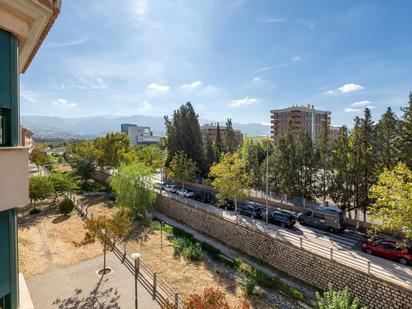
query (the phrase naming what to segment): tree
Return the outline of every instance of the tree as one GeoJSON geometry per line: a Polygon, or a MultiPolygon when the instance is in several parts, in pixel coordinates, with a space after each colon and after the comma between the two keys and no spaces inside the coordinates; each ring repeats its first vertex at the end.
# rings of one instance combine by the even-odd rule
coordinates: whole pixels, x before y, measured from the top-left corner
{"type": "Polygon", "coordinates": [[[409,94],[409,99],[408,106],[401,108],[403,114],[400,125],[400,136],[399,147],[402,161],[407,164],[408,168],[412,168],[412,91],[409,94]]]}
{"type": "Polygon", "coordinates": [[[179,109],[174,111],[173,115],[170,120],[166,115],[165,119],[166,133],[167,136],[166,145],[168,152],[167,165],[168,167],[176,153],[182,151],[195,163],[197,167],[203,167],[203,150],[202,141],[198,116],[195,112],[191,103],[187,102],[186,104],[182,105],[179,109]]]}
{"type": "Polygon", "coordinates": [[[263,175],[265,175],[265,170],[262,170],[262,164],[266,157],[266,148],[264,148],[262,143],[258,142],[254,142],[251,138],[245,137],[244,142],[240,150],[242,157],[245,161],[247,165],[247,171],[250,176],[251,180],[250,186],[257,190],[263,189],[265,181],[263,175]]]}
{"type": "Polygon", "coordinates": [[[320,178],[320,185],[319,196],[322,197],[324,203],[326,201],[328,186],[328,172],[329,174],[328,160],[330,147],[329,146],[329,128],[328,124],[325,120],[322,124],[320,135],[317,141],[316,147],[318,155],[319,161],[319,170],[321,175],[320,178]]]}
{"type": "Polygon", "coordinates": [[[399,121],[395,114],[392,111],[390,107],[388,107],[387,111],[383,114],[381,118],[374,128],[374,147],[375,169],[374,173],[379,174],[383,171],[384,168],[391,169],[394,167],[399,160],[398,142],[399,136],[399,121]]]}
{"type": "Polygon", "coordinates": [[[59,205],[59,210],[62,214],[66,216],[73,211],[74,207],[74,204],[72,200],[67,198],[66,198],[62,200],[59,205]]]}
{"type": "Polygon", "coordinates": [[[247,165],[246,161],[242,159],[238,153],[233,154],[224,154],[221,158],[220,162],[213,165],[211,168],[209,175],[212,179],[212,186],[220,191],[217,195],[219,203],[223,204],[225,199],[230,199],[234,201],[235,205],[235,211],[237,214],[237,202],[242,199],[244,199],[248,196],[247,191],[249,189],[251,180],[247,172],[247,165]]]}
{"type": "Polygon", "coordinates": [[[92,174],[96,168],[97,158],[97,152],[94,143],[90,141],[85,141],[80,143],[73,147],[73,156],[70,163],[73,167],[74,174],[79,176],[85,181],[91,178],[92,174]]]}
{"type": "Polygon", "coordinates": [[[109,179],[109,182],[116,194],[116,201],[119,207],[124,211],[131,214],[135,217],[146,216],[148,211],[152,208],[156,200],[156,192],[154,191],[153,176],[153,172],[151,168],[140,162],[136,162],[128,164],[123,163],[120,166],[109,179]]]}
{"type": "Polygon", "coordinates": [[[353,298],[348,288],[346,286],[344,290],[338,291],[334,290],[332,284],[328,284],[328,291],[325,291],[321,297],[320,292],[316,292],[316,302],[319,309],[366,309],[367,307],[361,305],[359,300],[357,297],[353,298]]]}
{"type": "Polygon", "coordinates": [[[315,194],[315,190],[314,186],[316,170],[316,158],[314,149],[311,137],[308,132],[301,131],[298,136],[296,143],[296,156],[297,166],[299,173],[298,184],[297,188],[298,192],[298,195],[308,199],[312,199],[315,194]]]}
{"type": "Polygon", "coordinates": [[[224,147],[222,139],[220,127],[219,123],[217,123],[217,129],[215,143],[216,156],[217,160],[220,160],[221,156],[224,152],[224,147]]]}
{"type": "Polygon", "coordinates": [[[143,163],[149,167],[155,172],[164,167],[165,159],[165,152],[157,145],[137,145],[133,147],[133,151],[134,159],[138,161],[143,163]]]}
{"type": "Polygon", "coordinates": [[[204,169],[209,172],[210,168],[217,160],[215,149],[212,141],[210,137],[208,136],[206,136],[204,142],[203,140],[204,150],[204,162],[205,166],[204,169]]]}
{"type": "Polygon", "coordinates": [[[37,202],[48,198],[52,196],[53,192],[53,185],[48,176],[32,176],[30,177],[29,178],[29,195],[30,203],[32,204],[37,202]]]}
{"type": "Polygon", "coordinates": [[[55,194],[55,201],[56,199],[58,194],[62,194],[72,192],[75,190],[76,186],[76,182],[70,174],[58,173],[52,173],[49,177],[51,182],[53,186],[53,190],[55,194]]]}
{"type": "Polygon", "coordinates": [[[193,162],[183,151],[178,151],[173,158],[170,164],[170,176],[174,179],[182,183],[182,188],[184,188],[184,182],[193,180],[195,175],[196,170],[196,166],[193,162]]]}
{"type": "Polygon", "coordinates": [[[392,170],[386,169],[379,175],[377,183],[371,187],[371,197],[374,201],[370,208],[371,212],[371,219],[380,223],[373,225],[375,231],[386,230],[390,230],[396,232],[405,234],[407,239],[412,239],[412,172],[405,163],[398,163],[392,170]]]}
{"type": "Polygon", "coordinates": [[[226,122],[225,136],[224,141],[225,139],[225,146],[226,152],[231,153],[235,152],[238,146],[238,142],[235,137],[235,133],[232,125],[232,121],[229,117],[226,122]]]}
{"type": "Polygon", "coordinates": [[[29,156],[29,158],[30,162],[35,163],[38,167],[46,165],[48,162],[49,164],[49,159],[46,153],[41,150],[37,148],[34,148],[31,152],[29,156]]]}
{"type": "Polygon", "coordinates": [[[130,141],[127,135],[123,133],[117,132],[115,133],[109,133],[104,137],[100,137],[96,138],[95,142],[95,146],[97,157],[97,162],[99,166],[103,168],[107,167],[111,168],[115,168],[119,166],[121,162],[125,161],[130,150],[130,141]]]}

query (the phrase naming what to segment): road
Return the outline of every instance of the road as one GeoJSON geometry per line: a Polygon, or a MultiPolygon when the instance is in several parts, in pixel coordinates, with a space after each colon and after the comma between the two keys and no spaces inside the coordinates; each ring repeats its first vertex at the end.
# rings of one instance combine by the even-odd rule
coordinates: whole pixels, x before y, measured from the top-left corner
{"type": "Polygon", "coordinates": [[[286,242],[316,254],[333,260],[338,263],[354,268],[363,272],[367,272],[373,275],[402,286],[408,289],[412,289],[412,266],[404,266],[398,263],[375,256],[369,255],[359,250],[359,244],[366,236],[348,230],[339,234],[332,234],[326,231],[314,228],[310,228],[297,224],[296,228],[292,229],[284,228],[271,224],[267,224],[263,221],[239,215],[238,217],[231,211],[227,211],[217,207],[197,201],[192,199],[184,198],[175,194],[162,191],[162,195],[166,197],[178,200],[188,205],[208,211],[220,215],[225,219],[248,227],[266,233],[272,237],[286,242]]]}

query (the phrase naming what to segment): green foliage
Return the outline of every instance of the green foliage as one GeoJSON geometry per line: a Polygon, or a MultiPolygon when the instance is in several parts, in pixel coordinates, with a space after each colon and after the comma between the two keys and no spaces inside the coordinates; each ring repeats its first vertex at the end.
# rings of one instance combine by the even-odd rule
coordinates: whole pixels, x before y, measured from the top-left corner
{"type": "Polygon", "coordinates": [[[30,177],[29,178],[29,198],[31,202],[31,203],[40,201],[48,198],[51,197],[54,191],[53,189],[53,185],[49,177],[45,176],[44,177],[40,176],[32,176],[30,177]]]}
{"type": "Polygon", "coordinates": [[[80,187],[81,190],[87,192],[106,192],[111,190],[107,188],[93,180],[89,179],[89,180],[82,182],[81,186],[80,187]]]}
{"type": "Polygon", "coordinates": [[[72,212],[74,208],[74,204],[72,200],[65,198],[59,204],[59,210],[63,215],[67,215],[72,212]]]}
{"type": "Polygon", "coordinates": [[[370,189],[371,193],[371,198],[375,200],[370,209],[372,213],[371,218],[374,220],[378,220],[379,224],[373,226],[375,231],[386,230],[390,230],[395,232],[404,233],[407,239],[412,239],[412,171],[403,163],[399,163],[391,170],[385,169],[378,179],[377,183],[370,189]]]}
{"type": "Polygon", "coordinates": [[[222,156],[220,162],[212,166],[209,174],[212,179],[212,186],[220,191],[217,195],[218,199],[222,202],[226,199],[234,200],[236,205],[238,200],[243,199],[247,197],[247,191],[250,185],[251,179],[247,172],[247,166],[246,161],[242,159],[238,153],[233,154],[226,154],[222,156]]]}
{"type": "Polygon", "coordinates": [[[142,216],[146,216],[148,211],[153,207],[156,199],[156,192],[154,191],[153,176],[153,172],[151,168],[139,162],[128,164],[122,164],[109,179],[110,184],[117,195],[116,200],[117,204],[124,210],[129,212],[136,217],[142,216]]]}
{"type": "Polygon", "coordinates": [[[193,241],[193,239],[186,237],[181,236],[183,237],[175,237],[172,241],[173,246],[175,254],[176,255],[183,256],[185,259],[193,261],[200,261],[203,255],[203,251],[201,246],[200,243],[193,241]]]}
{"type": "Polygon", "coordinates": [[[225,143],[225,149],[227,153],[234,153],[238,147],[238,142],[235,137],[235,133],[232,125],[232,121],[229,117],[226,122],[225,137],[224,139],[225,143]]]}
{"type": "Polygon", "coordinates": [[[53,173],[49,176],[51,182],[53,186],[54,192],[57,194],[62,194],[66,192],[74,192],[77,187],[77,183],[75,179],[69,174],[61,173],[53,173]]]}
{"type": "Polygon", "coordinates": [[[208,135],[205,138],[204,142],[203,140],[204,150],[204,170],[209,171],[211,166],[215,163],[217,162],[217,158],[215,148],[213,143],[210,137],[208,135]]]}
{"type": "Polygon", "coordinates": [[[361,305],[358,298],[352,298],[351,294],[347,287],[341,291],[334,291],[332,284],[328,284],[328,291],[325,291],[322,296],[318,292],[316,293],[317,303],[319,309],[366,309],[367,307],[361,305]]]}
{"type": "Polygon", "coordinates": [[[117,133],[109,133],[104,137],[96,138],[95,142],[94,142],[97,155],[97,162],[100,167],[104,168],[106,167],[115,168],[119,166],[121,162],[129,161],[130,155],[130,141],[127,135],[123,133],[115,132],[117,133]]]}
{"type": "Polygon", "coordinates": [[[175,154],[170,164],[170,176],[174,179],[182,183],[182,184],[187,181],[192,181],[194,178],[196,170],[196,166],[193,162],[184,152],[180,151],[175,154]]]}
{"type": "Polygon", "coordinates": [[[91,178],[92,174],[96,167],[97,159],[97,152],[94,143],[90,141],[84,141],[80,143],[73,146],[73,150],[71,164],[72,165],[74,174],[79,176],[85,181],[91,178]]]}
{"type": "Polygon", "coordinates": [[[412,91],[409,94],[409,101],[407,106],[401,109],[403,114],[400,125],[399,147],[400,151],[400,155],[403,162],[412,170],[412,91]]]}
{"type": "Polygon", "coordinates": [[[220,160],[221,157],[224,152],[224,146],[221,133],[219,121],[217,124],[217,129],[215,143],[215,156],[217,160],[220,160]]]}
{"type": "Polygon", "coordinates": [[[202,141],[198,116],[195,112],[192,103],[188,102],[183,105],[177,110],[175,110],[171,118],[165,117],[165,123],[167,139],[166,140],[166,145],[168,152],[167,165],[169,165],[176,153],[181,152],[185,153],[195,164],[196,166],[201,167],[203,166],[203,152],[202,141]]]}
{"type": "Polygon", "coordinates": [[[136,161],[143,163],[152,169],[154,172],[164,167],[164,164],[166,160],[166,153],[157,145],[137,145],[133,147],[133,155],[136,161]]]}
{"type": "Polygon", "coordinates": [[[256,285],[256,281],[252,279],[248,278],[246,279],[245,288],[246,292],[248,295],[252,295],[255,289],[256,285]]]}
{"type": "Polygon", "coordinates": [[[39,166],[43,166],[49,163],[49,158],[47,154],[41,150],[37,148],[33,148],[29,156],[29,158],[30,162],[34,163],[39,166]]]}

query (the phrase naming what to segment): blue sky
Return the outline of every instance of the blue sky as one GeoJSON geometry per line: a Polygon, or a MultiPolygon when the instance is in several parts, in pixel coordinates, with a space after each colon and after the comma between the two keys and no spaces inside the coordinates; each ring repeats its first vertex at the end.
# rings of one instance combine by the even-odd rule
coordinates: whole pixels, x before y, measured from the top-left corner
{"type": "Polygon", "coordinates": [[[176,1],[124,0],[120,1],[82,0],[65,0],[59,17],[28,70],[21,78],[21,115],[46,115],[68,117],[139,114],[161,116],[170,114],[183,103],[190,100],[202,119],[223,120],[230,116],[234,122],[253,122],[270,123],[270,109],[312,103],[316,108],[332,111],[332,124],[351,126],[353,118],[366,106],[371,107],[375,119],[390,106],[397,112],[407,101],[408,94],[412,89],[412,26],[411,22],[412,1],[358,0],[271,0],[230,0],[176,1]]]}

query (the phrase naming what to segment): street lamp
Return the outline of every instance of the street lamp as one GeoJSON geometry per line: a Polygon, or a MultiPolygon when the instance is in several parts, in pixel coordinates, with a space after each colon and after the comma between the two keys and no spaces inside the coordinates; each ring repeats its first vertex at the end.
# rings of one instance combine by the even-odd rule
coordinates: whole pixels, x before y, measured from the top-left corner
{"type": "Polygon", "coordinates": [[[141,254],[137,252],[135,252],[131,254],[131,257],[134,261],[134,265],[135,283],[135,309],[138,309],[138,300],[137,287],[137,283],[139,270],[140,258],[141,254]]]}
{"type": "Polygon", "coordinates": [[[106,230],[103,228],[102,227],[101,232],[103,236],[104,252],[104,259],[103,274],[107,273],[106,272],[106,230]]]}
{"type": "Polygon", "coordinates": [[[269,143],[270,139],[269,138],[267,143],[266,150],[266,213],[265,220],[267,225],[268,223],[268,170],[269,150],[269,143]]]}

